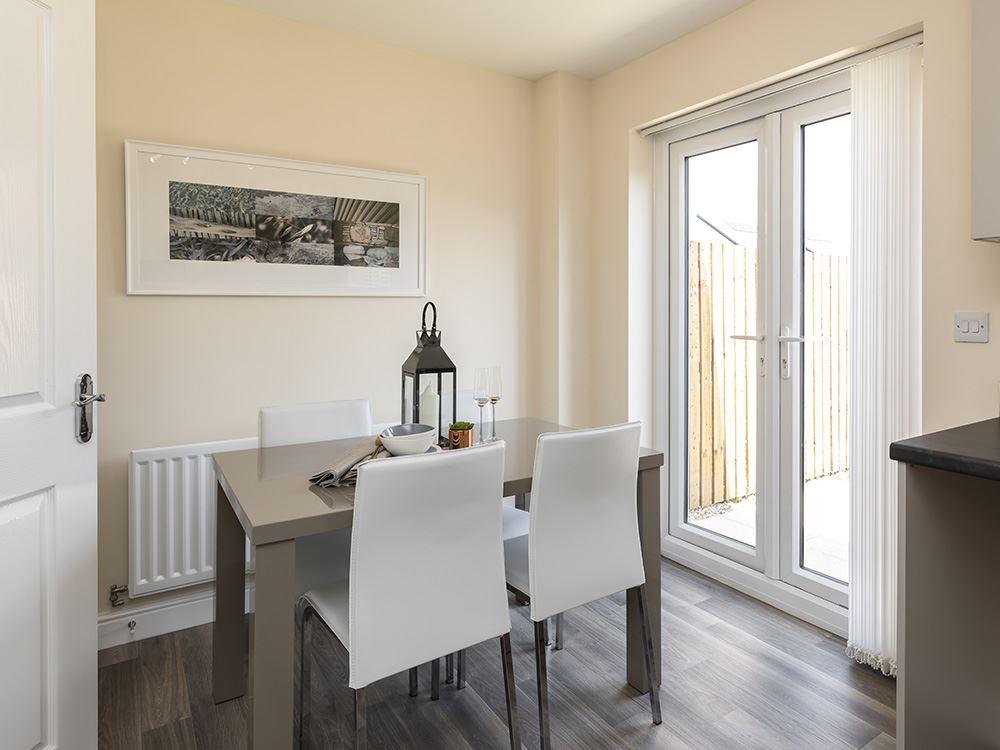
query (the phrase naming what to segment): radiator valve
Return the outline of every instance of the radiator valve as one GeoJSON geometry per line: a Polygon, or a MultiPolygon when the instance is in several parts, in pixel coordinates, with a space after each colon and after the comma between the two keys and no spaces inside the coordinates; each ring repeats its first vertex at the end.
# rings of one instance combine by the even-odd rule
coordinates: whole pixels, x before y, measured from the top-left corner
{"type": "Polygon", "coordinates": [[[122,585],[112,584],[110,588],[109,600],[113,608],[124,606],[126,602],[128,590],[128,585],[122,585]]]}

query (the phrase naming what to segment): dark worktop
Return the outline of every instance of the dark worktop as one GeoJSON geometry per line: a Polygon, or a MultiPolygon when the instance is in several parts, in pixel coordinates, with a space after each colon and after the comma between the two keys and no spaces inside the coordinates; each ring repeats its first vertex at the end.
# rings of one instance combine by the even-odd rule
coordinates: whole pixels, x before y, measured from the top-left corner
{"type": "Polygon", "coordinates": [[[889,454],[891,459],[911,464],[994,480],[1000,480],[1000,419],[995,418],[895,442],[890,445],[889,454]]]}

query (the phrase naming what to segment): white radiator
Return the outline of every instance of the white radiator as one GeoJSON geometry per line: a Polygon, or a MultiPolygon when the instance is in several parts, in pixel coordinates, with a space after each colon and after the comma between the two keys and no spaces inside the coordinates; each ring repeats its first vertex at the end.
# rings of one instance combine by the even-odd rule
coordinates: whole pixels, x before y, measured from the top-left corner
{"type": "Polygon", "coordinates": [[[217,487],[211,454],[257,447],[257,437],[131,451],[129,477],[129,597],[136,597],[204,582],[214,579],[216,498],[217,487]]]}

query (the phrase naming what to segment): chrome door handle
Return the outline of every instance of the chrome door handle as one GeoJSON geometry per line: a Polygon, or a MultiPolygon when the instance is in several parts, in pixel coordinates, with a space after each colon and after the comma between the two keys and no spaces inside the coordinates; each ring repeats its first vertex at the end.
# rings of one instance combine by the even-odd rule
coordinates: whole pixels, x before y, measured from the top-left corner
{"type": "Polygon", "coordinates": [[[790,335],[787,328],[785,328],[785,333],[778,336],[779,345],[783,345],[781,352],[780,361],[781,379],[788,379],[791,377],[789,344],[803,344],[807,342],[828,342],[833,339],[828,336],[800,336],[790,335]]]}
{"type": "Polygon", "coordinates": [[[76,408],[75,435],[78,442],[83,443],[89,442],[93,435],[93,403],[98,402],[106,402],[107,396],[103,393],[93,394],[93,379],[87,372],[77,378],[75,391],[78,396],[73,403],[76,408]]]}
{"type": "Polygon", "coordinates": [[[796,336],[785,335],[777,337],[780,343],[803,343],[815,341],[826,342],[833,340],[828,336],[796,336]]]}
{"type": "Polygon", "coordinates": [[[104,393],[92,394],[85,397],[74,402],[74,405],[79,408],[82,408],[94,402],[105,402],[107,399],[104,393]]]}

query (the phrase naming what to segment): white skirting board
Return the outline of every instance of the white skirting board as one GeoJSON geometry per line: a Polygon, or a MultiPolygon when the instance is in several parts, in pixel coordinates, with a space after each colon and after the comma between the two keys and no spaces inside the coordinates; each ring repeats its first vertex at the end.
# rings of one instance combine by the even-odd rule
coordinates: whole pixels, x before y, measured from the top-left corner
{"type": "MultiPolygon", "coordinates": [[[[214,593],[210,589],[192,592],[180,592],[171,598],[142,605],[127,605],[123,608],[100,614],[98,618],[98,648],[103,649],[209,623],[214,620],[214,593]],[[135,628],[130,631],[128,623],[135,621],[135,628]]],[[[253,583],[248,581],[245,597],[246,612],[253,612],[253,583]]]]}

